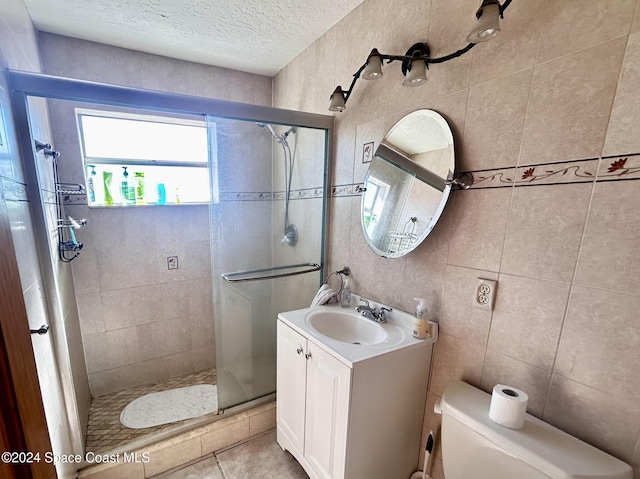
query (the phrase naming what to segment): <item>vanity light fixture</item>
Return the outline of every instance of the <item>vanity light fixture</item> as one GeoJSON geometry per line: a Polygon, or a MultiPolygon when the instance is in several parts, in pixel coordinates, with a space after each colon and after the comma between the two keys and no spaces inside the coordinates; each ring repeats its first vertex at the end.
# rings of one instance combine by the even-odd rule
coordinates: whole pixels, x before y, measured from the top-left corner
{"type": "Polygon", "coordinates": [[[467,52],[477,44],[494,38],[500,32],[499,17],[504,18],[503,13],[513,0],[505,0],[502,5],[498,0],[484,0],[476,13],[476,24],[467,37],[468,45],[460,50],[445,56],[431,59],[429,46],[423,42],[417,43],[410,47],[405,55],[392,55],[380,53],[376,48],[372,49],[366,61],[353,76],[352,82],[348,90],[344,91],[339,84],[330,97],[330,111],[343,111],[357,81],[361,77],[367,80],[374,80],[383,76],[382,64],[385,59],[389,63],[396,61],[402,62],[402,71],[405,77],[403,86],[418,86],[427,82],[426,72],[430,64],[442,63],[460,56],[467,52]]]}

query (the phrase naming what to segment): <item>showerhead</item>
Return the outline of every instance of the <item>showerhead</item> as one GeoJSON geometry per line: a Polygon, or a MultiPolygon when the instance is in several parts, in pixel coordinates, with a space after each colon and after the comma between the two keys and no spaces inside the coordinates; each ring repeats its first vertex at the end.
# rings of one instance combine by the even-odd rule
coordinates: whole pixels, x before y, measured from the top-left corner
{"type": "Polygon", "coordinates": [[[283,137],[279,136],[274,129],[271,124],[266,123],[262,122],[256,122],[256,125],[261,128],[263,128],[267,127],[272,134],[275,139],[279,142],[283,142],[283,137]]]}
{"type": "Polygon", "coordinates": [[[295,126],[290,127],[288,130],[281,135],[278,135],[274,129],[271,124],[266,123],[262,122],[256,122],[256,125],[261,128],[267,127],[269,129],[276,140],[281,143],[285,141],[288,136],[292,133],[296,133],[297,130],[295,126]]]}
{"type": "Polygon", "coordinates": [[[286,139],[291,133],[295,134],[297,131],[296,127],[292,126],[286,132],[281,135],[283,139],[286,139]]]}

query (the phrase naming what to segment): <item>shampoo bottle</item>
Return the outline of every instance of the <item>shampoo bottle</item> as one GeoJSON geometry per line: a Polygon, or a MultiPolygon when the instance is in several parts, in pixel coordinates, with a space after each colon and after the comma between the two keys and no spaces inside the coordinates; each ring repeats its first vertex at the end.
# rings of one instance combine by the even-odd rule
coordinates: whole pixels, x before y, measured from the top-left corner
{"type": "Polygon", "coordinates": [[[156,185],[157,193],[157,200],[156,204],[163,205],[167,204],[166,203],[166,189],[164,183],[160,183],[156,185]]]}
{"type": "Polygon", "coordinates": [[[109,206],[114,204],[114,199],[112,189],[113,173],[104,171],[103,174],[104,198],[104,204],[109,206]]]}
{"type": "Polygon", "coordinates": [[[95,170],[95,165],[86,165],[92,169],[88,174],[87,179],[87,190],[89,197],[90,204],[96,203],[95,189],[95,185],[94,178],[97,174],[95,170]]]}
{"type": "Polygon", "coordinates": [[[414,322],[413,333],[414,338],[423,340],[428,338],[430,333],[429,328],[428,311],[426,301],[424,298],[414,298],[418,303],[416,309],[414,322]]]}
{"type": "Polygon", "coordinates": [[[134,172],[135,190],[135,200],[136,204],[146,204],[145,195],[146,194],[145,189],[145,177],[144,172],[134,172]]]}
{"type": "Polygon", "coordinates": [[[349,308],[351,305],[351,299],[352,297],[350,284],[349,283],[349,279],[345,279],[345,281],[343,289],[341,295],[341,307],[345,308],[349,308]]]}

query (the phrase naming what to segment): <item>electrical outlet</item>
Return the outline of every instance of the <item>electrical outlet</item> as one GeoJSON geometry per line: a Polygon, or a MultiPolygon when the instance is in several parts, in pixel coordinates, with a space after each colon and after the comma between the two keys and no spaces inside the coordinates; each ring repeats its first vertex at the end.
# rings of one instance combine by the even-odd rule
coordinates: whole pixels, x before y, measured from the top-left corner
{"type": "Polygon", "coordinates": [[[168,270],[178,269],[178,257],[176,256],[170,256],[168,257],[167,258],[167,264],[168,270]]]}
{"type": "Polygon", "coordinates": [[[478,278],[473,300],[474,306],[492,311],[494,305],[496,286],[497,288],[497,281],[488,279],[478,278]]]}

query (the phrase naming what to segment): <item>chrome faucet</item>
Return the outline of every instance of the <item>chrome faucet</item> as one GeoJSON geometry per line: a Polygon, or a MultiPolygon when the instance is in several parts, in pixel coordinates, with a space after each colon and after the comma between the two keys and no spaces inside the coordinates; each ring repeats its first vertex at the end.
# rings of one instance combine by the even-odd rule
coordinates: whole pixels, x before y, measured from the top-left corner
{"type": "Polygon", "coordinates": [[[366,303],[363,305],[359,305],[355,307],[355,311],[360,314],[364,317],[378,323],[387,323],[386,313],[393,310],[390,308],[382,307],[377,312],[375,307],[370,307],[369,301],[363,298],[360,298],[360,301],[366,303]]]}

